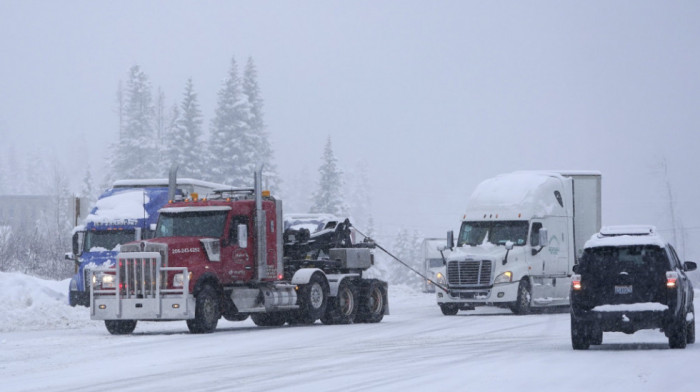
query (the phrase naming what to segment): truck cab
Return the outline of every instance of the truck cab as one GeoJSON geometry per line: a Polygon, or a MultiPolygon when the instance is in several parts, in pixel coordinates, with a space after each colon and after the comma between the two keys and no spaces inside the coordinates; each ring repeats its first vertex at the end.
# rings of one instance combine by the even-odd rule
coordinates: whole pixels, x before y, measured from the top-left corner
{"type": "Polygon", "coordinates": [[[437,289],[437,301],[444,315],[454,315],[460,310],[470,310],[476,306],[489,305],[510,308],[515,314],[528,314],[532,307],[560,306],[569,304],[569,285],[572,269],[586,239],[600,228],[600,174],[596,172],[557,172],[525,171],[501,175],[480,183],[467,202],[468,207],[462,221],[456,244],[447,243],[452,250],[446,258],[446,282],[448,291],[437,289]]]}
{"type": "MultiPolygon", "coordinates": [[[[66,254],[66,259],[75,263],[75,274],[71,280],[69,288],[69,305],[74,306],[90,306],[89,289],[92,282],[87,277],[91,269],[113,266],[121,245],[131,241],[152,238],[158,218],[158,210],[169,202],[169,179],[136,179],[115,181],[112,187],[101,195],[82,225],[76,226],[73,231],[72,251],[66,254]]],[[[211,183],[187,178],[176,179],[175,197],[184,197],[193,192],[210,192],[225,185],[211,183]]]]}

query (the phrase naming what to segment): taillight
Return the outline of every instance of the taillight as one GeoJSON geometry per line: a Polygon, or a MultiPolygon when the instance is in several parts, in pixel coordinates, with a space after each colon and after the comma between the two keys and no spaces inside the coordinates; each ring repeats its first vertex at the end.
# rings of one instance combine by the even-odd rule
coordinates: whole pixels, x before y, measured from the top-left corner
{"type": "Polygon", "coordinates": [[[581,282],[581,275],[575,274],[573,274],[571,280],[572,278],[571,286],[572,284],[572,289],[576,291],[581,290],[582,287],[581,282]]]}
{"type": "Polygon", "coordinates": [[[678,276],[678,273],[674,271],[670,271],[666,272],[666,284],[667,288],[676,288],[678,276]]]}

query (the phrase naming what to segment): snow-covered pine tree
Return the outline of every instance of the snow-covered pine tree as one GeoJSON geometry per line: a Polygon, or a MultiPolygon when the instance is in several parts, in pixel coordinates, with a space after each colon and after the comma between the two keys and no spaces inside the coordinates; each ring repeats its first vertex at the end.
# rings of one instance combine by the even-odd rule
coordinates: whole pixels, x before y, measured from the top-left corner
{"type": "Polygon", "coordinates": [[[241,139],[241,148],[244,154],[243,170],[243,174],[250,173],[247,180],[249,186],[252,186],[252,174],[258,163],[264,163],[263,178],[264,185],[275,194],[279,193],[280,185],[280,181],[274,161],[272,148],[268,136],[264,120],[263,101],[257,79],[257,70],[252,58],[249,56],[246,66],[242,82],[242,91],[248,102],[247,120],[248,126],[244,129],[249,133],[241,139]]]}
{"type": "Polygon", "coordinates": [[[153,128],[154,110],[152,99],[151,88],[148,78],[138,65],[133,65],[129,71],[129,78],[126,85],[123,129],[119,140],[113,150],[110,162],[110,179],[155,177],[162,174],[157,169],[158,150],[155,141],[155,133],[153,128]]]}
{"type": "Polygon", "coordinates": [[[192,79],[187,80],[182,101],[179,108],[174,108],[173,115],[178,115],[174,120],[173,125],[169,131],[166,146],[166,156],[169,163],[169,168],[173,163],[178,165],[178,176],[201,179],[203,166],[204,152],[202,142],[202,126],[203,120],[196,93],[194,90],[192,79]]]}
{"type": "Polygon", "coordinates": [[[330,213],[342,218],[348,214],[348,209],[344,201],[343,188],[342,172],[337,166],[337,161],[334,155],[330,135],[326,143],[322,157],[322,163],[319,169],[320,178],[318,184],[318,188],[312,197],[312,204],[310,210],[313,213],[330,213]]]}
{"type": "Polygon", "coordinates": [[[92,177],[91,170],[89,165],[87,165],[81,188],[79,195],[83,203],[87,203],[89,209],[94,205],[96,201],[98,196],[98,192],[95,188],[94,183],[92,177]]]}
{"type": "Polygon", "coordinates": [[[356,167],[348,181],[350,185],[347,190],[349,197],[350,214],[354,220],[353,224],[362,230],[368,226],[371,215],[372,202],[371,199],[371,189],[369,181],[367,165],[365,161],[361,161],[357,163],[356,167]]]}
{"type": "Polygon", "coordinates": [[[247,127],[248,108],[247,101],[243,95],[236,60],[232,57],[229,73],[218,93],[218,100],[214,118],[212,123],[208,146],[207,171],[206,175],[209,180],[234,186],[245,186],[249,183],[248,178],[252,178],[252,172],[248,173],[244,172],[244,155],[241,144],[241,135],[247,127]]]}
{"type": "MultiPolygon", "coordinates": [[[[392,248],[392,252],[395,257],[407,264],[411,265],[409,261],[410,255],[410,241],[408,230],[402,227],[397,234],[394,240],[392,248]]],[[[390,262],[390,267],[388,268],[389,276],[387,277],[391,283],[398,284],[410,284],[410,271],[404,266],[392,259],[390,262]]]]}

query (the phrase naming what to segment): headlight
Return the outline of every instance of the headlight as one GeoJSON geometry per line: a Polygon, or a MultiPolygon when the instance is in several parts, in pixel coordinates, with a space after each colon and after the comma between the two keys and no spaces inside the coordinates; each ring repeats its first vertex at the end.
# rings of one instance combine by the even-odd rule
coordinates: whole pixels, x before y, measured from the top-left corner
{"type": "MultiPolygon", "coordinates": [[[[173,287],[183,287],[184,285],[184,274],[180,273],[174,275],[173,282],[173,287]]],[[[188,275],[188,279],[191,279],[193,273],[189,272],[188,275]]]]}
{"type": "Polygon", "coordinates": [[[436,275],[436,279],[437,283],[442,284],[446,283],[445,282],[445,279],[443,274],[440,272],[439,271],[436,275]]]}
{"type": "Polygon", "coordinates": [[[504,283],[508,283],[512,282],[512,272],[510,271],[505,271],[497,276],[494,281],[494,284],[504,283]]]}
{"type": "Polygon", "coordinates": [[[107,274],[101,274],[99,275],[98,276],[98,280],[102,288],[115,288],[115,275],[107,274]]]}

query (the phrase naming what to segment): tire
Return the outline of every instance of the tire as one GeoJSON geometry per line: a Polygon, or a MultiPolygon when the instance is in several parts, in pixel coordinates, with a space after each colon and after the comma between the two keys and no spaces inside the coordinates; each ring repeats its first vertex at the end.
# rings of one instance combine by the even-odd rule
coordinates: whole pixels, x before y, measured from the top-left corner
{"type": "Polygon", "coordinates": [[[590,344],[593,345],[601,345],[603,341],[603,330],[599,326],[593,325],[592,325],[589,332],[590,332],[590,344]]]}
{"type": "Polygon", "coordinates": [[[360,304],[356,320],[357,322],[372,323],[377,323],[382,320],[385,312],[387,297],[387,293],[383,285],[380,281],[372,279],[367,284],[362,291],[360,298],[360,304]]]}
{"type": "Polygon", "coordinates": [[[312,324],[322,316],[324,315],[328,304],[328,299],[330,290],[327,282],[325,278],[322,274],[317,272],[311,276],[309,283],[300,286],[297,294],[298,298],[299,309],[294,318],[301,324],[312,324]]]}
{"type": "Polygon", "coordinates": [[[190,332],[196,334],[205,333],[209,333],[215,330],[219,319],[221,317],[220,298],[216,290],[211,285],[205,285],[196,297],[195,306],[195,318],[193,319],[187,320],[187,325],[190,332]]]}
{"type": "Polygon", "coordinates": [[[338,288],[338,296],[329,298],[328,305],[324,314],[321,318],[321,322],[328,325],[337,324],[349,324],[353,323],[358,312],[359,304],[359,291],[356,285],[350,279],[345,279],[340,284],[338,288]]]}
{"type": "Polygon", "coordinates": [[[693,319],[692,320],[687,326],[687,343],[690,344],[694,344],[695,342],[695,322],[694,305],[691,305],[690,311],[693,315],[693,319]]]}
{"type": "Polygon", "coordinates": [[[76,295],[73,291],[69,291],[69,304],[71,307],[75,307],[77,304],[77,300],[76,295]]]}
{"type": "Polygon", "coordinates": [[[511,311],[517,315],[526,315],[531,313],[531,293],[529,281],[524,277],[520,282],[518,288],[518,292],[516,302],[510,306],[511,311]]]}
{"type": "MultiPolygon", "coordinates": [[[[571,338],[572,346],[574,350],[586,350],[590,347],[591,341],[590,332],[591,328],[588,324],[577,320],[571,315],[571,338]]],[[[601,340],[602,342],[602,335],[601,340]]]]}
{"type": "Polygon", "coordinates": [[[274,313],[254,313],[250,315],[252,320],[257,326],[264,327],[276,327],[284,325],[287,320],[286,314],[282,312],[276,312],[274,313]]]}
{"type": "Polygon", "coordinates": [[[248,313],[241,313],[237,314],[225,314],[224,317],[227,321],[233,321],[231,322],[242,321],[248,319],[249,315],[248,313]]]}
{"type": "Polygon", "coordinates": [[[137,320],[105,320],[105,325],[107,330],[113,335],[120,335],[131,334],[134,330],[137,324],[137,320]]]}
{"type": "Polygon", "coordinates": [[[439,304],[441,310],[443,315],[448,316],[453,316],[457,314],[459,310],[459,306],[456,304],[439,304]]]}
{"type": "Polygon", "coordinates": [[[681,312],[677,320],[674,321],[671,326],[669,336],[668,336],[670,348],[675,349],[684,349],[688,343],[687,338],[688,332],[688,328],[686,320],[686,312],[681,312]]]}

